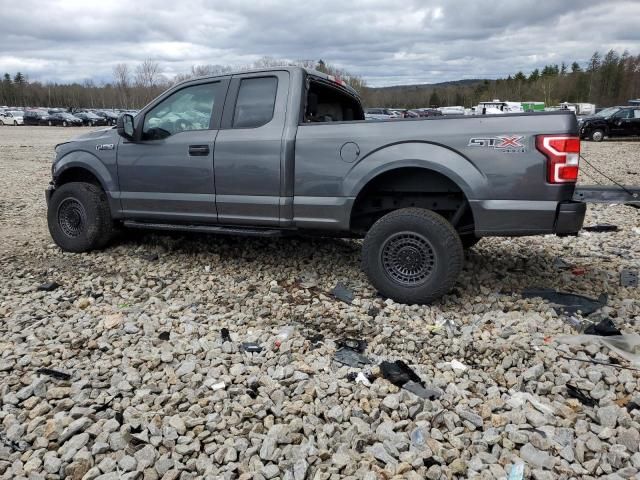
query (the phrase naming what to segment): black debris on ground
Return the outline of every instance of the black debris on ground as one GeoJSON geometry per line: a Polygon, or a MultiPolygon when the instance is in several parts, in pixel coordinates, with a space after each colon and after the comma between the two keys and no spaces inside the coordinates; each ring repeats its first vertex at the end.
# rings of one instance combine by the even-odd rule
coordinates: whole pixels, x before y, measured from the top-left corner
{"type": "Polygon", "coordinates": [[[49,281],[51,282],[46,282],[38,286],[37,289],[39,291],[51,291],[55,290],[60,287],[61,287],[61,285],[54,281],[49,281]]]}
{"type": "Polygon", "coordinates": [[[567,384],[566,387],[568,395],[572,398],[579,400],[582,404],[591,407],[597,406],[598,402],[590,396],[589,397],[588,393],[574,386],[567,384]]]}
{"type": "Polygon", "coordinates": [[[590,232],[613,232],[618,231],[618,226],[610,224],[597,224],[595,225],[583,227],[583,230],[590,232]]]}
{"type": "Polygon", "coordinates": [[[621,331],[618,329],[610,318],[606,318],[596,324],[592,324],[587,327],[584,331],[584,333],[590,335],[607,336],[622,335],[621,331]]]}
{"type": "Polygon", "coordinates": [[[593,299],[582,295],[557,291],[553,289],[543,288],[530,288],[522,291],[522,298],[541,298],[549,302],[558,314],[575,314],[580,312],[584,315],[589,315],[606,305],[608,298],[606,294],[601,294],[598,299],[593,299]]]}
{"type": "Polygon", "coordinates": [[[331,291],[331,295],[338,300],[342,301],[348,304],[351,304],[354,298],[354,293],[341,283],[337,283],[333,290],[331,291]]]}
{"type": "Polygon", "coordinates": [[[60,380],[64,380],[67,381],[71,379],[71,374],[64,372],[52,369],[46,368],[41,368],[36,371],[36,373],[52,377],[60,380]]]}

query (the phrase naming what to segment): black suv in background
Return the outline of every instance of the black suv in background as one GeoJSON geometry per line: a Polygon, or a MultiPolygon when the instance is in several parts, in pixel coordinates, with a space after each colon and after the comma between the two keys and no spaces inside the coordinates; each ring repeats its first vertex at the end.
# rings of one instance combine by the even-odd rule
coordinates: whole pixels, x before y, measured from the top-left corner
{"type": "Polygon", "coordinates": [[[64,127],[71,126],[83,126],[83,120],[69,113],[63,112],[59,112],[51,114],[48,120],[48,125],[59,125],[64,127]]]}
{"type": "Polygon", "coordinates": [[[580,138],[589,139],[598,142],[602,141],[606,137],[640,136],[640,107],[634,106],[618,106],[607,108],[592,116],[578,118],[580,138]]]}
{"type": "Polygon", "coordinates": [[[48,125],[48,121],[50,116],[48,112],[44,110],[29,110],[24,112],[23,119],[24,125],[37,126],[48,125]]]}
{"type": "Polygon", "coordinates": [[[73,115],[78,118],[82,120],[84,126],[100,126],[107,125],[107,119],[99,116],[92,112],[74,112],[73,115]]]}
{"type": "Polygon", "coordinates": [[[93,113],[105,119],[108,125],[116,125],[117,119],[119,115],[116,113],[112,111],[108,110],[98,110],[93,113]]]}

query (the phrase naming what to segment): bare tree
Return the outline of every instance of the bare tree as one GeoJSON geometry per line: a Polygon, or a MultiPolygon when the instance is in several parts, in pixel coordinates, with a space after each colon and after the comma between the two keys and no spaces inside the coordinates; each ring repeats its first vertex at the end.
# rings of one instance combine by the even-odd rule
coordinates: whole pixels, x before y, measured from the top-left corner
{"type": "Polygon", "coordinates": [[[118,92],[119,99],[119,103],[125,108],[129,108],[129,98],[130,78],[130,74],[128,65],[124,63],[118,63],[113,68],[113,74],[116,88],[118,92]]]}
{"type": "Polygon", "coordinates": [[[156,86],[161,81],[161,71],[159,63],[156,62],[151,59],[146,59],[141,64],[136,67],[135,74],[135,81],[137,86],[145,88],[151,88],[156,86]]]}

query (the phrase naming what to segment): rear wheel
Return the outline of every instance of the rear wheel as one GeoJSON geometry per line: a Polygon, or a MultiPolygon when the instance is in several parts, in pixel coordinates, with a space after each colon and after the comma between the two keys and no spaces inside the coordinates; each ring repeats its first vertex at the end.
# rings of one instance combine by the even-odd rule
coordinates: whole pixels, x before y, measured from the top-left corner
{"type": "Polygon", "coordinates": [[[103,248],[111,239],[115,230],[111,216],[106,194],[101,188],[93,184],[82,182],[73,182],[63,185],[54,191],[48,207],[47,219],[50,233],[56,244],[66,251],[75,252],[83,252],[103,248]]]}
{"type": "Polygon", "coordinates": [[[18,125],[17,121],[14,120],[13,125],[16,126],[18,125]]]}
{"type": "Polygon", "coordinates": [[[50,121],[48,121],[48,126],[52,126],[54,124],[50,121]]]}
{"type": "Polygon", "coordinates": [[[370,281],[381,294],[402,303],[413,304],[429,303],[447,293],[453,286],[462,268],[464,256],[462,244],[456,231],[446,219],[432,211],[418,208],[406,208],[391,212],[380,219],[370,229],[364,239],[362,254],[362,266],[370,281]]]}
{"type": "Polygon", "coordinates": [[[591,133],[590,137],[592,141],[597,142],[601,142],[604,138],[604,131],[600,129],[596,129],[591,133]]]}
{"type": "Polygon", "coordinates": [[[67,121],[63,121],[62,124],[63,127],[67,127],[68,125],[67,121]]]}

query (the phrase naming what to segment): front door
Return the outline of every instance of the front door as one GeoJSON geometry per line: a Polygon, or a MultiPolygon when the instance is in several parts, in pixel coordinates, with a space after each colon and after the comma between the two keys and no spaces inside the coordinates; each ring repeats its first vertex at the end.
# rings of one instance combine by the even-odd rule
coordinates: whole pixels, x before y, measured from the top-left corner
{"type": "Polygon", "coordinates": [[[144,221],[156,221],[168,223],[217,223],[213,161],[214,148],[229,78],[224,78],[189,84],[168,92],[149,108],[138,115],[136,128],[139,141],[134,142],[121,139],[117,152],[118,174],[123,212],[126,218],[144,221]]]}
{"type": "Polygon", "coordinates": [[[610,127],[610,131],[613,135],[618,136],[624,136],[633,134],[631,133],[632,126],[631,119],[634,112],[630,109],[622,109],[615,114],[611,119],[610,127]]]}
{"type": "Polygon", "coordinates": [[[216,141],[214,163],[215,167],[216,201],[219,223],[230,225],[249,225],[278,226],[280,218],[282,140],[286,116],[289,81],[289,72],[270,72],[242,75],[232,79],[225,107],[222,126],[216,141]]]}

